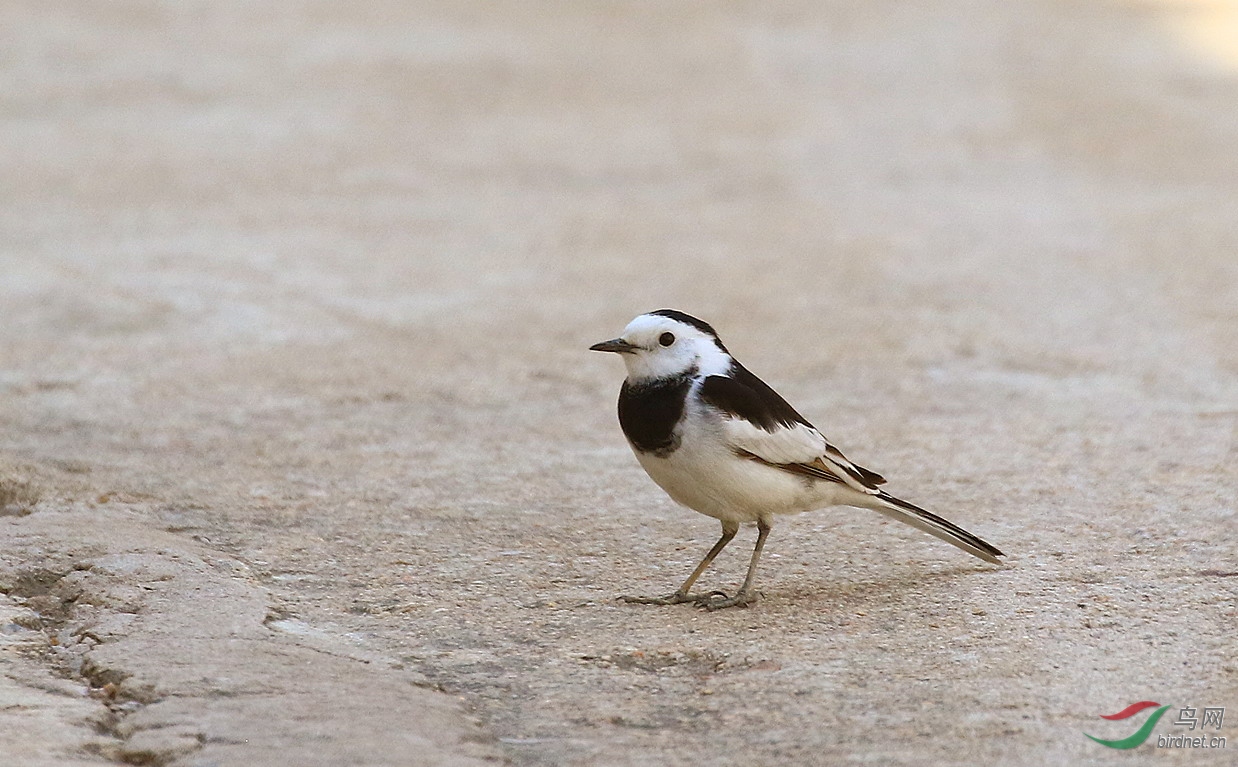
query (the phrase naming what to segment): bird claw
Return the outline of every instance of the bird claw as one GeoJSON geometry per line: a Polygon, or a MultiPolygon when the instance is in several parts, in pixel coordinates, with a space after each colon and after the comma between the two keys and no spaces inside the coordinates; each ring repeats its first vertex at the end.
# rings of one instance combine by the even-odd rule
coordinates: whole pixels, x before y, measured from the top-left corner
{"type": "Polygon", "coordinates": [[[714,611],[731,607],[746,606],[759,600],[760,592],[754,591],[741,591],[733,597],[728,597],[724,592],[716,591],[699,597],[694,601],[695,605],[709,611],[714,611]]]}
{"type": "Polygon", "coordinates": [[[695,595],[691,595],[679,592],[676,592],[666,596],[658,597],[628,596],[630,595],[619,596],[619,599],[627,603],[633,604],[673,605],[688,602],[695,602],[702,597],[695,595]]]}
{"type": "Polygon", "coordinates": [[[705,594],[689,594],[678,592],[659,597],[630,596],[626,595],[618,597],[625,603],[635,604],[670,605],[685,603],[691,603],[708,611],[714,611],[731,607],[746,606],[755,602],[761,597],[760,592],[753,590],[739,592],[733,597],[729,597],[725,592],[716,590],[705,594]]]}

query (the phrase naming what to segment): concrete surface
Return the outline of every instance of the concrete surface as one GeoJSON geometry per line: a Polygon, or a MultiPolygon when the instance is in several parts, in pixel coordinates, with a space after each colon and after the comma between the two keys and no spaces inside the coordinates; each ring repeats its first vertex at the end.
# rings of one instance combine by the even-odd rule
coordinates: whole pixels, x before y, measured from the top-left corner
{"type": "MultiPolygon", "coordinates": [[[[914,764],[1231,764],[1238,742],[1235,436],[1238,406],[1238,68],[1222,28],[1236,16],[1228,3],[985,2],[929,3],[114,3],[7,3],[0,33],[0,532],[1,763],[8,764],[914,764]],[[775,385],[854,459],[888,476],[892,491],[942,513],[1011,553],[1007,568],[989,568],[913,530],[841,508],[783,520],[770,538],[756,607],[715,613],[617,604],[618,593],[670,590],[716,537],[713,521],[673,506],[636,467],[613,418],[619,363],[584,351],[639,312],[667,305],[708,318],[748,366],[775,385]],[[1177,706],[1228,706],[1227,750],[1106,750],[1083,736],[1125,737],[1134,727],[1098,718],[1145,698],[1177,706]]],[[[746,530],[703,581],[710,589],[735,587],[754,533],[746,530]]],[[[1157,733],[1186,733],[1165,717],[1157,733]]]]}

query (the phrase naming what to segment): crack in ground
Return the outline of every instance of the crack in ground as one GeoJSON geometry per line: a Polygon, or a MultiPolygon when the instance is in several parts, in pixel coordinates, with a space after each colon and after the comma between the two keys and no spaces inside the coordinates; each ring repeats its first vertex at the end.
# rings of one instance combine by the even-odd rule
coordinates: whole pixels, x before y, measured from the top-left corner
{"type": "MultiPolygon", "coordinates": [[[[108,640],[94,631],[95,623],[77,621],[77,607],[85,592],[85,587],[74,576],[79,573],[88,574],[94,566],[88,562],[81,562],[65,569],[29,568],[18,571],[11,584],[0,586],[0,591],[32,612],[32,618],[22,627],[43,633],[47,647],[36,658],[59,677],[86,684],[88,697],[102,705],[103,711],[92,723],[97,734],[112,741],[87,744],[86,751],[120,764],[162,767],[196,749],[160,749],[132,745],[131,740],[140,729],[126,725],[126,720],[144,707],[161,699],[150,685],[125,684],[133,676],[123,670],[98,664],[91,656],[91,650],[108,640]]],[[[205,743],[205,736],[199,732],[197,749],[205,743]]]]}

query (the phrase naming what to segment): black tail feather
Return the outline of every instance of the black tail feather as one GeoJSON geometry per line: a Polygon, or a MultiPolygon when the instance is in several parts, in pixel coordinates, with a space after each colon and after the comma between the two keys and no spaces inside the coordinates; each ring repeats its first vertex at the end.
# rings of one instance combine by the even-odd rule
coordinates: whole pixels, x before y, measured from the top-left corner
{"type": "Polygon", "coordinates": [[[998,548],[947,520],[922,508],[882,491],[874,496],[895,509],[899,519],[946,541],[980,558],[993,563],[1000,563],[997,557],[1005,556],[998,548]]]}

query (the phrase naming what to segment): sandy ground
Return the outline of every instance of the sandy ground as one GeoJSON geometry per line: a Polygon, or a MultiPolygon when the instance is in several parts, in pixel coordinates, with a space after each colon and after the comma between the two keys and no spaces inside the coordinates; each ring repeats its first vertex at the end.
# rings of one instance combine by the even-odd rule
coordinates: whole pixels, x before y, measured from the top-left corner
{"type": "MultiPolygon", "coordinates": [[[[1188,3],[449,3],[7,3],[0,42],[0,707],[0,764],[36,765],[907,764],[1232,764],[1238,744],[1236,429],[1238,415],[1238,68],[1187,31],[1232,6],[1188,3]],[[1008,551],[1010,565],[994,568],[870,513],[835,508],[780,521],[766,550],[759,605],[716,613],[618,604],[616,594],[669,592],[714,539],[715,522],[674,506],[638,469],[614,421],[620,364],[584,348],[616,334],[632,315],[669,305],[710,319],[746,365],[775,385],[854,459],[888,476],[893,492],[939,511],[1008,551]],[[1147,698],[1178,707],[1228,707],[1228,750],[1109,751],[1083,736],[1125,737],[1134,725],[1098,718],[1147,698]]],[[[703,581],[708,588],[734,588],[755,533],[746,530],[703,581]]],[[[1157,734],[1190,734],[1166,716],[1157,734]]]]}

